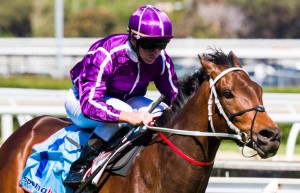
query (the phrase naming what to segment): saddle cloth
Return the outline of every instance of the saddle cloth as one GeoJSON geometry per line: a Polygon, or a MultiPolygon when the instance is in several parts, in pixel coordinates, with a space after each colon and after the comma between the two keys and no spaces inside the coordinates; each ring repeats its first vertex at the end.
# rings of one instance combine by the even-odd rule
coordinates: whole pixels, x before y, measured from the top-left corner
{"type": "Polygon", "coordinates": [[[20,187],[28,192],[33,193],[71,193],[74,191],[66,187],[62,183],[66,177],[72,163],[80,157],[81,148],[75,145],[74,146],[74,142],[83,146],[87,143],[90,133],[86,132],[75,125],[70,125],[60,130],[41,143],[33,146],[33,154],[30,155],[28,159],[20,180],[20,187]],[[68,140],[70,137],[73,141],[68,140]]]}
{"type": "MultiPolygon", "coordinates": [[[[64,186],[63,183],[68,173],[72,163],[80,157],[81,149],[87,142],[91,134],[75,125],[70,125],[58,131],[54,134],[44,141],[33,146],[33,153],[28,158],[20,180],[20,187],[31,193],[71,193],[74,191],[64,186]]],[[[137,129],[131,137],[133,141],[129,148],[128,148],[115,158],[109,162],[108,166],[104,169],[117,175],[126,176],[129,169],[136,154],[150,142],[152,138],[152,133],[148,132],[140,133],[137,129]]]]}

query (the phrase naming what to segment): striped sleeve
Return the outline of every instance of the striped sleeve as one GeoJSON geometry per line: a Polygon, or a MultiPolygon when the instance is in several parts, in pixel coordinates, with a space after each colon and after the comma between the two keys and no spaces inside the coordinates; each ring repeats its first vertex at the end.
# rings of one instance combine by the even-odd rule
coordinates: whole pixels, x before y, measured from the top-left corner
{"type": "Polygon", "coordinates": [[[84,68],[83,72],[79,77],[79,95],[82,112],[85,116],[97,121],[114,122],[118,122],[120,111],[116,109],[102,101],[106,90],[106,84],[111,73],[113,68],[110,53],[100,46],[97,50],[88,52],[84,59],[84,68]]]}
{"type": "Polygon", "coordinates": [[[154,80],[154,82],[157,88],[167,99],[167,101],[165,101],[169,106],[176,97],[178,92],[177,83],[178,80],[177,77],[173,63],[170,57],[165,53],[163,54],[162,55],[162,70],[159,77],[154,80]]]}

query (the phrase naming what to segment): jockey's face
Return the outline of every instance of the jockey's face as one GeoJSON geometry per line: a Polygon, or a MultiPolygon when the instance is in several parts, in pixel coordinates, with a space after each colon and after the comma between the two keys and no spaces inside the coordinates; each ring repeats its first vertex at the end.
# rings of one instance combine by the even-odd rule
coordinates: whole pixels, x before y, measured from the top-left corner
{"type": "Polygon", "coordinates": [[[161,50],[157,48],[151,50],[151,51],[143,49],[140,45],[139,50],[139,52],[140,56],[145,63],[150,64],[154,63],[154,62],[156,59],[160,54],[161,50]]]}
{"type": "MultiPolygon", "coordinates": [[[[150,64],[155,63],[153,62],[157,59],[161,52],[161,50],[165,49],[167,44],[168,44],[169,40],[167,42],[163,42],[159,41],[151,40],[144,41],[140,40],[140,44],[138,48],[138,53],[139,55],[145,63],[150,64]]],[[[132,43],[135,47],[136,45],[136,40],[132,38],[132,43]]]]}

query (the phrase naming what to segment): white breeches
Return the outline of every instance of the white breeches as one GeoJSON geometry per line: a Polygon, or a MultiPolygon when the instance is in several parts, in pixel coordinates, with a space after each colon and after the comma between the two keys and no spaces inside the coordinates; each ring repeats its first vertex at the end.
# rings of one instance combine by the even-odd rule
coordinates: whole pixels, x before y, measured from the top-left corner
{"type": "MultiPolygon", "coordinates": [[[[120,125],[116,123],[101,122],[85,117],[82,113],[78,96],[78,91],[72,86],[69,91],[65,99],[65,107],[67,114],[73,122],[77,125],[82,128],[90,129],[94,129],[94,133],[96,134],[104,140],[109,141],[120,128],[120,125]]],[[[112,106],[116,109],[123,111],[131,112],[138,111],[145,111],[149,109],[153,101],[143,96],[139,96],[133,97],[125,102],[118,99],[106,96],[103,100],[108,104],[112,106]]],[[[159,116],[166,105],[159,105],[153,112],[155,116],[159,116]]]]}

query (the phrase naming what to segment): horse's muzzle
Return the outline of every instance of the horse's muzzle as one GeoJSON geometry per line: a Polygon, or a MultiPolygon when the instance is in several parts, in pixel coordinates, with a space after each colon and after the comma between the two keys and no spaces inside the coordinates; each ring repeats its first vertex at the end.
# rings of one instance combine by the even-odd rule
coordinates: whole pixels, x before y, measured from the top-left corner
{"type": "Polygon", "coordinates": [[[276,155],[277,152],[279,148],[281,141],[281,132],[280,128],[272,128],[268,127],[261,130],[257,133],[256,140],[253,139],[253,148],[257,151],[258,155],[262,158],[268,158],[273,156],[276,155]]]}

